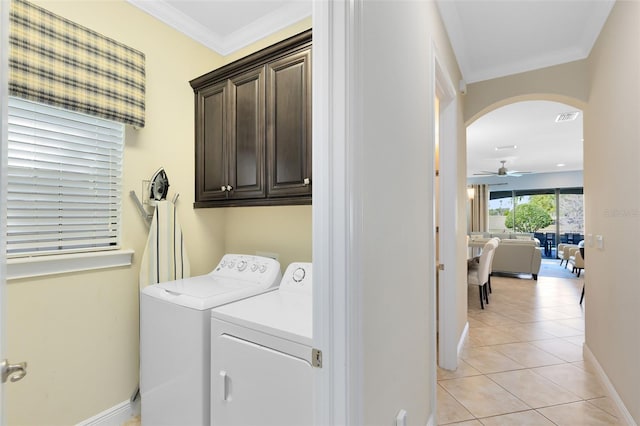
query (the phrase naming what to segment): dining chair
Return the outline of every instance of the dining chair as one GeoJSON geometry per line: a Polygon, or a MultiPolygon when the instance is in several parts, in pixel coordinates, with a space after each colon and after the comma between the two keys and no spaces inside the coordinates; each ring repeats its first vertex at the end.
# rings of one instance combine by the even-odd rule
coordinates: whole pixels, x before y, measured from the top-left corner
{"type": "MultiPolygon", "coordinates": [[[[584,261],[585,254],[584,245],[584,240],[581,241],[582,247],[579,248],[579,250],[580,254],[584,261]]],[[[581,296],[580,301],[580,305],[582,305],[584,299],[585,291],[585,282],[583,282],[583,287],[581,296]]]]}
{"type": "Polygon", "coordinates": [[[556,234],[554,233],[546,233],[546,235],[545,254],[550,257],[553,253],[553,249],[556,243],[556,234]]]}
{"type": "Polygon", "coordinates": [[[481,305],[481,308],[484,309],[484,303],[489,304],[488,293],[488,285],[492,262],[498,242],[494,239],[490,239],[485,245],[479,257],[478,266],[469,268],[467,279],[469,285],[474,285],[479,287],[479,293],[481,305]]]}

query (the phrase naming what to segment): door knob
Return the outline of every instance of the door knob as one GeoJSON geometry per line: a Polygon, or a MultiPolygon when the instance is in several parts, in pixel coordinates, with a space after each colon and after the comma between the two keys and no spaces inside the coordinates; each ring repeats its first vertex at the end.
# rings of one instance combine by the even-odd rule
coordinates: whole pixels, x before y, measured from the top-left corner
{"type": "Polygon", "coordinates": [[[0,362],[0,366],[2,378],[2,383],[5,383],[9,378],[11,382],[15,382],[21,380],[27,373],[26,369],[28,363],[24,362],[13,364],[9,364],[6,358],[0,362]]]}

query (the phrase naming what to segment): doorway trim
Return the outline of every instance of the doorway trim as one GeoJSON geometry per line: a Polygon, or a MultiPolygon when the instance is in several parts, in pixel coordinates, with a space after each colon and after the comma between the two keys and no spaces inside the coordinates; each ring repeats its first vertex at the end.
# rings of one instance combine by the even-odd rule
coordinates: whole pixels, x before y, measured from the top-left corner
{"type": "Polygon", "coordinates": [[[314,425],[356,425],[362,423],[362,350],[363,344],[361,319],[362,287],[360,265],[362,233],[359,220],[361,208],[358,154],[361,153],[360,98],[359,79],[355,78],[358,74],[361,61],[360,52],[361,0],[347,0],[343,2],[313,2],[314,59],[312,63],[313,85],[313,172],[314,176],[312,213],[314,282],[313,291],[313,345],[322,351],[323,367],[314,369],[314,425]]]}
{"type": "Polygon", "coordinates": [[[439,263],[445,265],[443,270],[439,272],[438,304],[439,308],[438,323],[438,363],[440,367],[454,371],[457,367],[458,348],[459,344],[457,313],[458,298],[462,296],[458,293],[457,272],[458,268],[457,237],[459,211],[458,206],[458,189],[459,185],[458,170],[457,114],[458,108],[457,93],[444,64],[439,58],[435,45],[432,42],[432,59],[434,74],[434,93],[439,99],[439,182],[440,200],[439,207],[439,263]]]}
{"type": "MultiPolygon", "coordinates": [[[[8,78],[9,16],[9,8],[10,2],[3,2],[0,6],[0,235],[6,235],[6,223],[7,219],[6,210],[7,189],[6,185],[7,175],[7,154],[8,136],[7,132],[8,120],[8,78]]],[[[6,349],[6,239],[1,237],[0,242],[0,360],[5,359],[6,349]]],[[[3,385],[0,381],[0,426],[5,425],[6,418],[5,399],[3,385]]]]}

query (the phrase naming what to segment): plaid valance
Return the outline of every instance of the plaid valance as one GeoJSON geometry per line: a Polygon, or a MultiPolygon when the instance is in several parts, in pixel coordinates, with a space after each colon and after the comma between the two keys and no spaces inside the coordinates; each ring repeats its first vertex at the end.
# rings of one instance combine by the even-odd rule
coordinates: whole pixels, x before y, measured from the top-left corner
{"type": "Polygon", "coordinates": [[[9,90],[10,95],[93,115],[143,128],[145,121],[145,55],[138,51],[23,0],[12,0],[10,14],[9,90]]]}

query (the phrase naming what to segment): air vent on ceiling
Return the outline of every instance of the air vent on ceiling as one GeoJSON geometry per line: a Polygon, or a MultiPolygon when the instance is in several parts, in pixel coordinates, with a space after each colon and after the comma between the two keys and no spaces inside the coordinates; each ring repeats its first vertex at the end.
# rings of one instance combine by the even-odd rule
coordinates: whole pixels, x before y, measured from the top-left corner
{"type": "Polygon", "coordinates": [[[571,121],[575,120],[578,116],[579,115],[579,111],[575,111],[573,112],[559,113],[554,122],[564,122],[571,121]]]}

